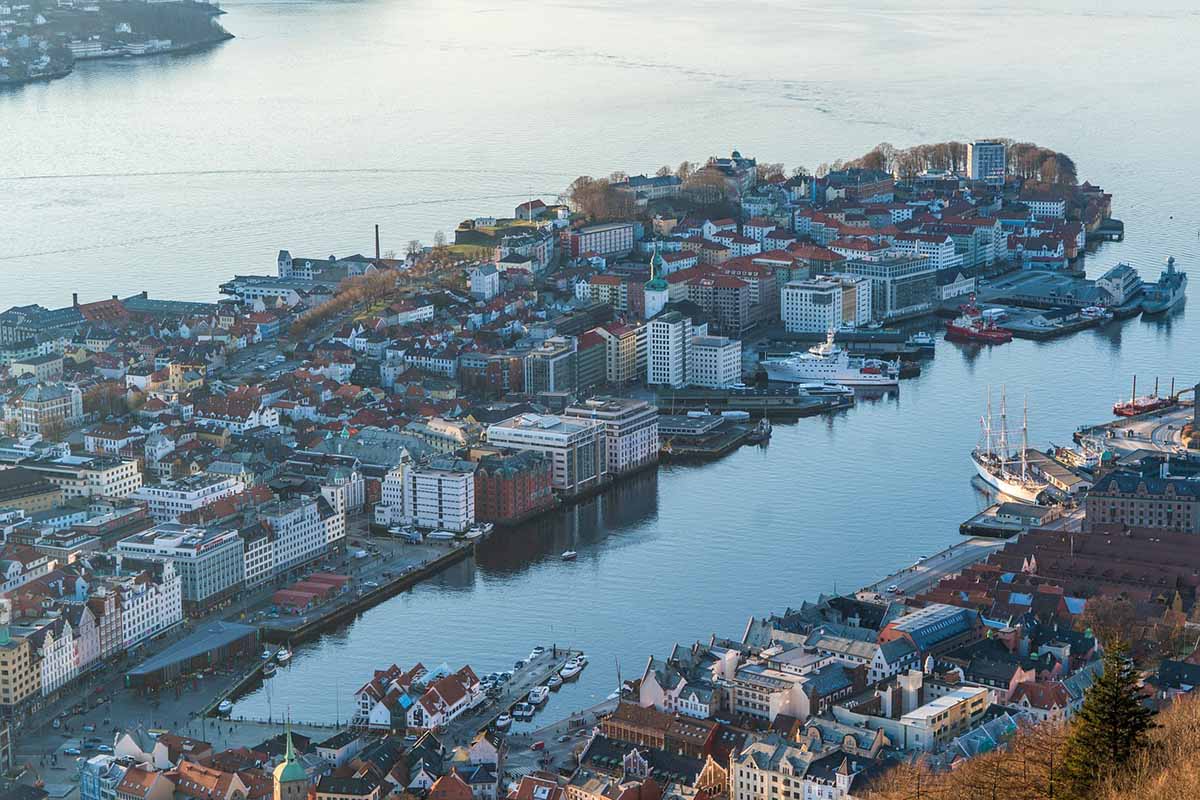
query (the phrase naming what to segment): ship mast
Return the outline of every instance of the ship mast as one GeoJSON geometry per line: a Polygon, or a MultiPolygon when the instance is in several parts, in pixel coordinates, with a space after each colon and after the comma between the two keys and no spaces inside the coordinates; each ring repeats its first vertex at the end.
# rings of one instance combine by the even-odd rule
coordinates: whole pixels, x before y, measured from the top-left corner
{"type": "Polygon", "coordinates": [[[1002,386],[1000,408],[999,446],[1000,456],[1002,463],[1007,462],[1010,456],[1007,431],[1006,387],[1002,386]]]}
{"type": "Polygon", "coordinates": [[[990,384],[986,391],[986,416],[981,421],[983,430],[984,446],[984,454],[990,457],[993,453],[992,401],[991,397],[990,384]]]}
{"type": "Polygon", "coordinates": [[[1026,396],[1024,402],[1022,427],[1021,450],[1021,478],[1023,483],[1028,480],[1027,471],[1027,460],[1026,456],[1027,444],[1027,419],[1028,401],[1026,396]]]}

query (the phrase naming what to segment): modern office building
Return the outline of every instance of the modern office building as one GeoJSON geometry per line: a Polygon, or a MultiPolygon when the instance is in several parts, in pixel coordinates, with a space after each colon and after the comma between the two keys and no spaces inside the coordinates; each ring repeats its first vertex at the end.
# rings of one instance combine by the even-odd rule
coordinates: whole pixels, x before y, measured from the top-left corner
{"type": "Polygon", "coordinates": [[[421,528],[465,532],[476,520],[475,481],[476,463],[450,457],[439,457],[424,464],[410,467],[405,474],[405,515],[409,522],[421,528]]]}
{"type": "Polygon", "coordinates": [[[658,435],[658,409],[642,400],[611,397],[600,397],[570,406],[564,411],[564,416],[603,422],[608,472],[613,475],[627,473],[657,462],[659,446],[658,435]]]}
{"type": "Polygon", "coordinates": [[[236,529],[216,526],[209,528],[182,525],[177,523],[166,523],[122,540],[117,545],[118,554],[144,559],[165,559],[171,561],[181,580],[181,591],[185,613],[201,614],[233,598],[244,586],[244,541],[236,529]]]}
{"type": "Polygon", "coordinates": [[[551,459],[553,467],[553,487],[560,493],[570,495],[589,490],[599,485],[607,475],[604,422],[573,417],[533,414],[523,414],[488,427],[487,437],[489,444],[520,450],[531,450],[545,454],[551,459]]]}

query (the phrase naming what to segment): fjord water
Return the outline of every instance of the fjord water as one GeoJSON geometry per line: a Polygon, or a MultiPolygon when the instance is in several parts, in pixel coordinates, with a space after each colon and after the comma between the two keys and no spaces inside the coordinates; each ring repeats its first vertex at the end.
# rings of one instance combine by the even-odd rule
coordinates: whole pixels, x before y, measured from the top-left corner
{"type": "MultiPolygon", "coordinates": [[[[898,145],[1004,134],[1063,150],[1076,158],[1080,175],[1111,190],[1128,239],[1087,256],[1090,275],[1125,260],[1153,280],[1167,254],[1197,277],[1200,222],[1194,153],[1200,73],[1194,46],[1200,18],[1188,2],[1099,10],[1090,2],[977,7],[972,3],[656,2],[397,2],[233,2],[224,23],[238,38],[210,51],[184,56],[83,64],[66,80],[0,93],[0,305],[66,302],[148,290],[151,296],[212,299],[218,282],[235,273],[268,272],[280,247],[308,256],[370,251],[372,224],[381,223],[386,250],[481,213],[500,213],[531,194],[554,195],[579,173],[640,172],[733,149],[790,166],[856,156],[882,140],[898,145]]],[[[1104,419],[1132,375],[1199,380],[1200,317],[1193,307],[1160,321],[1135,319],[1051,343],[1018,342],[988,350],[965,349],[943,342],[920,378],[846,413],[779,426],[767,449],[744,449],[713,465],[663,467],[586,504],[484,543],[478,556],[299,649],[291,665],[238,704],[235,714],[345,720],[353,690],[376,668],[393,662],[470,663],[481,673],[509,667],[536,643],[579,646],[592,658],[580,681],[552,698],[546,717],[601,699],[616,685],[616,658],[625,678],[639,674],[647,655],[712,634],[739,636],[748,617],[860,585],[957,540],[957,524],[983,504],[968,480],[985,385],[1007,384],[1011,397],[1029,392],[1032,440],[1066,442],[1076,424],[1104,419]],[[557,558],[568,547],[581,553],[573,564],[557,558]]]]}

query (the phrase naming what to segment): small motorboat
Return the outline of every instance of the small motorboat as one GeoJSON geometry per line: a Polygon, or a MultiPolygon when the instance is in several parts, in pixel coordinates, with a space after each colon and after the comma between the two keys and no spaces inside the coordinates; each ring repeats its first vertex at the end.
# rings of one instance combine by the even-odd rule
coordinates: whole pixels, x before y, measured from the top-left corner
{"type": "Polygon", "coordinates": [[[553,691],[557,691],[563,685],[564,681],[558,674],[553,674],[547,681],[546,686],[553,691]]]}
{"type": "Polygon", "coordinates": [[[438,530],[427,534],[425,538],[428,540],[441,542],[454,540],[458,535],[450,531],[438,530]]]}
{"type": "Polygon", "coordinates": [[[269,648],[264,648],[261,655],[261,659],[265,661],[270,660],[273,656],[273,651],[269,648]]]}
{"type": "Polygon", "coordinates": [[[559,676],[565,681],[574,680],[581,672],[584,666],[574,659],[570,659],[559,672],[559,676]]]}
{"type": "Polygon", "coordinates": [[[275,655],[276,661],[281,665],[288,663],[291,659],[293,654],[286,646],[275,655]]]}
{"type": "Polygon", "coordinates": [[[224,700],[218,705],[217,710],[220,714],[228,714],[232,711],[234,703],[227,699],[224,700]]]}
{"type": "Polygon", "coordinates": [[[571,550],[567,550],[561,554],[562,560],[567,561],[572,561],[576,559],[578,555],[577,551],[571,550]]]}
{"type": "Polygon", "coordinates": [[[513,716],[508,713],[503,713],[494,721],[494,727],[498,730],[503,731],[511,727],[513,720],[513,716]]]}
{"type": "Polygon", "coordinates": [[[535,710],[534,706],[525,702],[516,704],[512,711],[512,717],[516,720],[529,720],[534,716],[535,710]]]}
{"type": "Polygon", "coordinates": [[[535,706],[539,706],[545,703],[549,699],[550,691],[548,685],[541,685],[536,687],[529,692],[529,703],[535,706]]]}
{"type": "Polygon", "coordinates": [[[484,537],[483,531],[477,528],[472,528],[467,531],[464,538],[468,540],[477,540],[484,537]]]}
{"type": "Polygon", "coordinates": [[[936,347],[936,338],[927,331],[921,331],[909,337],[906,341],[906,345],[917,349],[921,351],[934,351],[936,347]]]}
{"type": "Polygon", "coordinates": [[[269,661],[264,665],[262,672],[264,677],[271,677],[276,673],[277,669],[275,663],[269,661]]]}
{"type": "Polygon", "coordinates": [[[529,656],[527,660],[531,662],[541,657],[545,652],[545,648],[539,645],[534,647],[529,656]]]}

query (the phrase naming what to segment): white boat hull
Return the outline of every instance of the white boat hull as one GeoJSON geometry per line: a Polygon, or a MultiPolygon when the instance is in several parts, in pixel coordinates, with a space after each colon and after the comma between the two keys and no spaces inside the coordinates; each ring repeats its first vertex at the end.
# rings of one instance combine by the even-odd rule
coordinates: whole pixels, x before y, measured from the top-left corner
{"type": "Polygon", "coordinates": [[[894,378],[882,373],[862,373],[857,371],[833,373],[828,375],[800,375],[792,368],[784,364],[775,364],[766,360],[763,364],[769,380],[793,383],[811,383],[823,381],[827,381],[849,386],[896,386],[899,382],[898,376],[894,378]]]}
{"type": "Polygon", "coordinates": [[[1029,484],[1007,479],[1002,476],[996,474],[978,459],[973,457],[973,462],[980,478],[997,491],[1011,498],[1030,503],[1036,503],[1038,497],[1047,486],[1043,484],[1029,484]]]}

